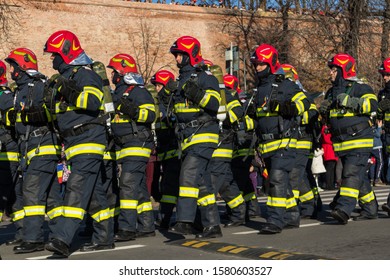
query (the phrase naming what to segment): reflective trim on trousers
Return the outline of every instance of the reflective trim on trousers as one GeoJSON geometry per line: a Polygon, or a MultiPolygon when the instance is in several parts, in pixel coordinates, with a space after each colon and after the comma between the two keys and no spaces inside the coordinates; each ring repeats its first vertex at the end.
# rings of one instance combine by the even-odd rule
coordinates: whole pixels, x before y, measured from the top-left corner
{"type": "Polygon", "coordinates": [[[101,210],[93,215],[91,216],[96,222],[100,222],[108,219],[112,217],[111,215],[110,208],[105,208],[107,209],[101,210]]]}
{"type": "Polygon", "coordinates": [[[300,191],[298,190],[293,190],[294,198],[297,199],[299,198],[300,191]]]}
{"type": "Polygon", "coordinates": [[[295,198],[293,197],[286,199],[286,209],[289,209],[293,207],[297,206],[297,202],[295,198]]]}
{"type": "Polygon", "coordinates": [[[364,204],[364,203],[368,203],[374,200],[375,200],[375,196],[373,191],[372,191],[367,194],[361,197],[359,197],[359,201],[364,204]]]}
{"type": "Polygon", "coordinates": [[[306,193],[300,196],[299,195],[299,200],[302,202],[310,201],[310,200],[314,199],[314,194],[312,190],[311,190],[306,193]]]}
{"type": "Polygon", "coordinates": [[[63,206],[59,206],[59,207],[54,208],[48,212],[47,213],[47,214],[49,218],[49,219],[53,219],[57,217],[62,216],[64,211],[63,210],[63,206]]]}
{"type": "Polygon", "coordinates": [[[177,203],[177,197],[175,196],[166,195],[162,195],[162,197],[160,201],[160,202],[164,203],[175,204],[177,203]]]}
{"type": "Polygon", "coordinates": [[[12,213],[11,215],[12,221],[17,221],[23,219],[25,217],[25,213],[23,209],[12,213]]]}
{"type": "Polygon", "coordinates": [[[232,209],[233,209],[245,202],[245,201],[242,195],[240,193],[238,196],[228,202],[227,203],[228,206],[232,209]]]}
{"type": "Polygon", "coordinates": [[[203,207],[214,204],[216,203],[216,199],[214,194],[210,194],[206,196],[198,199],[197,202],[198,206],[203,206],[203,207]]]}
{"type": "Polygon", "coordinates": [[[25,214],[26,218],[28,216],[40,216],[45,215],[45,205],[35,205],[33,206],[25,206],[23,207],[25,214]]]}
{"type": "Polygon", "coordinates": [[[341,196],[345,196],[353,198],[358,199],[359,194],[359,190],[353,189],[354,188],[342,187],[344,186],[340,187],[340,194],[341,196]]]}
{"type": "Polygon", "coordinates": [[[272,197],[268,196],[266,205],[268,206],[275,207],[279,207],[286,208],[286,198],[278,197],[272,197]]]}
{"type": "Polygon", "coordinates": [[[138,201],[139,200],[120,200],[120,209],[124,209],[135,210],[137,209],[138,201]]]}
{"type": "Polygon", "coordinates": [[[81,208],[75,207],[64,206],[63,209],[63,216],[67,218],[76,218],[82,220],[84,217],[86,211],[85,210],[81,208]]]}
{"type": "Polygon", "coordinates": [[[256,199],[256,196],[254,192],[251,192],[247,194],[243,196],[243,197],[246,202],[256,199]]]}
{"type": "Polygon", "coordinates": [[[194,198],[197,199],[199,195],[199,190],[198,188],[188,187],[180,186],[179,191],[179,196],[182,197],[194,198]]]}
{"type": "Polygon", "coordinates": [[[148,211],[152,211],[153,209],[152,204],[149,200],[149,202],[145,202],[137,206],[137,213],[140,214],[148,211]]]}

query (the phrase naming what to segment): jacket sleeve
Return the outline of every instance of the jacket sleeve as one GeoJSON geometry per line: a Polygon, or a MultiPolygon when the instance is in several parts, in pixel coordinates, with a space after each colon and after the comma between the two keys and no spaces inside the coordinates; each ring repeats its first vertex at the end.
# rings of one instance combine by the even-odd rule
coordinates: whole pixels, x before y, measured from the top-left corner
{"type": "Polygon", "coordinates": [[[201,87],[204,91],[204,95],[202,99],[200,101],[198,105],[202,108],[210,112],[217,113],[220,105],[221,100],[219,85],[218,80],[212,75],[204,74],[200,80],[199,82],[201,87]]]}
{"type": "Polygon", "coordinates": [[[155,109],[154,99],[150,93],[150,92],[143,88],[143,89],[136,92],[137,96],[138,97],[134,99],[138,107],[138,110],[136,118],[136,122],[139,123],[146,123],[150,124],[150,123],[154,122],[156,116],[155,109]]]}
{"type": "Polygon", "coordinates": [[[78,70],[80,71],[75,75],[75,79],[81,90],[81,91],[76,100],[75,105],[76,109],[82,109],[90,111],[94,111],[103,110],[103,99],[104,95],[102,89],[102,82],[100,77],[91,70],[83,69],[78,70]]]}
{"type": "Polygon", "coordinates": [[[230,122],[231,123],[233,123],[241,119],[244,113],[244,109],[239,100],[237,97],[237,93],[226,90],[225,95],[226,93],[226,106],[230,122]]]}

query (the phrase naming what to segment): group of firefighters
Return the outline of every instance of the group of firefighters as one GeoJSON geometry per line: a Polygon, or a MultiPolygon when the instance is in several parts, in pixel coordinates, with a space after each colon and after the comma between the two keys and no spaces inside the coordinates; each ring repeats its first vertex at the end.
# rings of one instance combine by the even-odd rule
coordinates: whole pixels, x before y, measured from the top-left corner
{"type": "MultiPolygon", "coordinates": [[[[390,58],[385,60],[380,69],[386,83],[379,102],[372,88],[357,79],[355,59],[347,54],[337,54],[328,61],[332,85],[318,108],[299,82],[298,74],[293,66],[279,63],[277,50],[269,44],[259,45],[249,59],[256,71],[257,87],[249,97],[241,95],[238,79],[231,75],[223,75],[220,67],[202,58],[200,41],[189,35],[177,39],[170,48],[180,71],[177,79],[169,70],[161,70],[154,74],[150,82],[155,87],[156,101],[147,88],[132,56],[122,53],[113,56],[106,67],[112,69],[111,80],[116,89],[110,91],[110,81],[95,70],[96,63],[85,53],[76,35],[65,29],[52,34],[45,44],[44,51],[51,54],[52,67],[59,72],[49,79],[39,72],[36,55],[28,48],[16,48],[4,59],[9,65],[9,72],[17,87],[7,87],[6,65],[0,61],[0,108],[1,114],[0,137],[0,172],[1,182],[0,218],[7,211],[16,229],[14,239],[7,242],[17,254],[46,250],[69,257],[72,241],[82,222],[87,220],[85,234],[92,233],[91,242],[83,245],[81,251],[114,249],[116,242],[155,236],[155,226],[182,235],[195,234],[198,239],[222,237],[221,219],[225,227],[242,226],[253,216],[260,214],[255,192],[249,175],[254,165],[259,165],[268,171],[267,186],[266,223],[260,229],[260,234],[276,234],[286,228],[299,227],[301,218],[315,218],[320,208],[317,187],[310,171],[310,154],[316,146],[320,130],[319,115],[329,124],[335,151],[343,163],[342,185],[332,204],[331,217],[346,225],[358,200],[361,207],[359,219],[377,219],[378,205],[366,172],[367,164],[373,144],[373,118],[381,118],[390,121],[390,58]],[[162,169],[158,179],[161,196],[153,198],[159,202],[160,214],[157,224],[147,186],[146,166],[154,149],[162,169]],[[62,152],[71,171],[64,190],[59,183],[56,170],[62,152]],[[226,214],[220,218],[216,202],[217,194],[226,202],[226,214]],[[48,217],[49,239],[44,241],[44,217],[48,217]]],[[[390,209],[386,203],[382,208],[390,214],[390,209]]]]}

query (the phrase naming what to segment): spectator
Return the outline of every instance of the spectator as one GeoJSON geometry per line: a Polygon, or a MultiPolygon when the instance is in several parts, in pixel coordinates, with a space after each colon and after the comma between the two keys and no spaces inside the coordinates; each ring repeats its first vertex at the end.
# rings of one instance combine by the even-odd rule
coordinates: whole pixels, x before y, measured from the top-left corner
{"type": "Polygon", "coordinates": [[[336,166],[338,159],[334,152],[333,145],[331,138],[331,134],[330,134],[328,126],[324,124],[321,130],[322,144],[322,148],[324,152],[323,156],[325,169],[326,169],[325,178],[325,184],[324,188],[328,190],[332,190],[335,189],[335,185],[336,181],[335,179],[336,171],[336,166]]]}
{"type": "Polygon", "coordinates": [[[382,132],[382,120],[377,120],[376,126],[374,132],[374,145],[373,149],[371,153],[371,156],[375,158],[375,162],[370,166],[369,175],[369,177],[373,185],[374,186],[378,184],[382,184],[381,178],[382,174],[383,161],[382,146],[381,136],[382,132]]]}

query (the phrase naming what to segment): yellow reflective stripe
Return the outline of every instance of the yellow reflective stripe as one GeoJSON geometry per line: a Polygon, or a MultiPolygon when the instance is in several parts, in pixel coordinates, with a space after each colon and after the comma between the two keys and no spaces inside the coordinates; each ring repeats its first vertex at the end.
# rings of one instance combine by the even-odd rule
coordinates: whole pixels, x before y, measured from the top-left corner
{"type": "Polygon", "coordinates": [[[353,117],[359,115],[347,109],[344,114],[342,113],[341,109],[334,109],[330,110],[330,118],[347,117],[353,117]]]}
{"type": "Polygon", "coordinates": [[[138,200],[120,200],[120,209],[129,209],[133,210],[137,209],[138,204],[138,200]]]}
{"type": "Polygon", "coordinates": [[[190,146],[201,143],[213,143],[218,144],[219,136],[218,134],[208,133],[198,133],[200,134],[196,134],[191,137],[184,139],[185,140],[181,143],[182,149],[183,150],[184,150],[190,146]]]}
{"type": "Polygon", "coordinates": [[[254,149],[253,149],[243,148],[245,149],[241,149],[235,150],[233,152],[233,158],[235,158],[245,156],[248,154],[250,156],[254,156],[254,149]]]}
{"type": "Polygon", "coordinates": [[[216,199],[214,194],[210,194],[208,195],[198,199],[197,201],[197,205],[199,206],[203,206],[203,207],[214,204],[216,203],[216,199]]]}
{"type": "Polygon", "coordinates": [[[286,209],[287,209],[297,206],[297,202],[295,198],[293,197],[286,199],[286,209]]]}
{"type": "Polygon", "coordinates": [[[47,217],[48,215],[49,219],[53,219],[55,218],[63,215],[63,206],[59,206],[59,207],[54,208],[47,212],[47,217]]]}
{"type": "Polygon", "coordinates": [[[214,151],[212,155],[213,158],[217,157],[228,158],[232,158],[233,150],[231,149],[225,149],[219,148],[215,150],[214,151]]]}
{"type": "Polygon", "coordinates": [[[295,190],[294,188],[293,192],[294,198],[297,199],[299,198],[300,191],[299,190],[295,190]]]}
{"type": "Polygon", "coordinates": [[[110,213],[111,217],[114,217],[119,215],[120,213],[120,208],[119,206],[117,207],[110,208],[110,213]]]}
{"type": "Polygon", "coordinates": [[[95,96],[101,101],[103,100],[104,96],[103,92],[99,89],[95,87],[87,86],[86,86],[83,88],[83,92],[89,94],[91,94],[95,96]]]}
{"type": "Polygon", "coordinates": [[[36,205],[32,206],[25,206],[23,207],[25,214],[25,216],[33,216],[44,215],[46,214],[45,209],[45,205],[36,205]]]}
{"type": "Polygon", "coordinates": [[[291,100],[295,103],[298,110],[298,114],[301,115],[305,110],[303,100],[307,99],[306,98],[306,95],[302,92],[297,92],[299,93],[295,94],[291,100]]]}
{"type": "Polygon", "coordinates": [[[385,121],[390,122],[390,113],[385,113],[385,121]]]}
{"type": "Polygon", "coordinates": [[[141,105],[140,104],[139,108],[146,109],[151,110],[149,111],[155,112],[155,105],[150,103],[146,103],[141,105]]]}
{"type": "Polygon", "coordinates": [[[241,105],[239,101],[238,100],[234,100],[230,102],[227,104],[227,111],[231,111],[233,108],[237,107],[241,107],[241,105]]]}
{"type": "Polygon", "coordinates": [[[106,160],[115,160],[116,158],[116,154],[117,153],[113,152],[106,151],[103,156],[103,159],[106,160]]]}
{"type": "Polygon", "coordinates": [[[242,195],[240,193],[238,196],[231,200],[227,202],[227,205],[232,209],[233,209],[245,202],[245,201],[242,195]]]}
{"type": "Polygon", "coordinates": [[[314,199],[314,194],[312,190],[311,190],[306,193],[300,196],[299,195],[299,200],[302,202],[310,201],[310,200],[314,199]]]}
{"type": "Polygon", "coordinates": [[[308,124],[309,120],[309,113],[308,111],[304,111],[302,116],[301,123],[303,125],[308,124]]]}
{"type": "Polygon", "coordinates": [[[3,215],[3,212],[0,211],[0,223],[1,223],[3,215]]]}
{"type": "Polygon", "coordinates": [[[285,208],[286,206],[286,198],[278,197],[272,197],[268,196],[266,205],[268,206],[275,207],[281,207],[285,208]]]}
{"type": "Polygon", "coordinates": [[[190,187],[180,186],[179,191],[179,196],[182,197],[194,198],[197,199],[199,194],[199,189],[197,188],[190,187]]]}
{"type": "Polygon", "coordinates": [[[158,153],[158,161],[167,160],[178,156],[178,150],[176,149],[172,150],[170,150],[166,152],[160,153],[158,153]]]}
{"type": "Polygon", "coordinates": [[[86,211],[84,209],[76,207],[67,206],[63,206],[63,216],[67,218],[77,218],[81,220],[82,220],[84,216],[86,211]]]}
{"type": "MultiPolygon", "coordinates": [[[[13,108],[12,108],[10,109],[6,112],[5,121],[5,125],[8,126],[13,126],[14,124],[10,122],[9,116],[9,112],[12,111],[16,110],[13,108]]],[[[17,117],[18,119],[18,115],[17,113],[17,117]]],[[[19,113],[19,117],[20,119],[20,115],[19,113]]]]}
{"type": "Polygon", "coordinates": [[[372,93],[367,93],[369,94],[364,94],[361,98],[365,99],[363,101],[361,113],[365,114],[366,113],[371,113],[371,100],[377,101],[377,97],[376,95],[372,93]]]}
{"type": "Polygon", "coordinates": [[[12,221],[17,221],[23,219],[25,217],[25,213],[23,209],[12,213],[11,215],[12,221]]]}
{"type": "Polygon", "coordinates": [[[153,210],[152,204],[149,200],[149,202],[145,202],[137,206],[137,213],[140,214],[144,212],[151,211],[153,210]]]}
{"type": "Polygon", "coordinates": [[[175,196],[166,195],[162,195],[162,199],[161,197],[160,202],[164,203],[175,204],[177,203],[177,197],[175,196]]]}
{"type": "Polygon", "coordinates": [[[374,140],[372,139],[358,139],[356,140],[352,140],[346,141],[339,143],[333,143],[334,150],[337,151],[343,151],[352,149],[365,148],[372,148],[374,140]]]}
{"type": "Polygon", "coordinates": [[[130,123],[132,120],[128,115],[116,114],[114,118],[110,121],[113,123],[130,123]]]}
{"type": "Polygon", "coordinates": [[[256,196],[254,192],[251,192],[247,194],[243,196],[243,197],[246,202],[252,200],[256,199],[256,196]]]}
{"type": "Polygon", "coordinates": [[[228,111],[229,119],[230,122],[233,123],[237,121],[238,119],[237,115],[233,112],[235,111],[228,111]]]}
{"type": "Polygon", "coordinates": [[[175,113],[192,113],[199,112],[200,110],[200,108],[187,108],[189,107],[185,104],[187,103],[178,103],[174,105],[174,109],[175,113]]]}
{"type": "Polygon", "coordinates": [[[275,112],[264,111],[265,110],[261,107],[258,107],[256,113],[257,117],[275,117],[279,116],[278,111],[277,113],[278,107],[275,109],[275,112]]]}
{"type": "Polygon", "coordinates": [[[149,112],[148,109],[142,108],[139,109],[139,110],[137,122],[138,122],[142,123],[147,121],[148,116],[149,112]]]}
{"type": "Polygon", "coordinates": [[[310,150],[312,147],[312,142],[310,141],[305,141],[297,140],[296,145],[296,149],[305,149],[310,150]]]}
{"type": "Polygon", "coordinates": [[[21,117],[21,113],[19,112],[17,112],[16,119],[16,123],[21,123],[22,121],[21,117]]]}
{"type": "Polygon", "coordinates": [[[100,222],[108,219],[112,217],[111,215],[110,208],[105,208],[107,209],[101,210],[93,215],[90,216],[97,222],[100,222]]]}
{"type": "Polygon", "coordinates": [[[90,95],[86,92],[81,92],[77,98],[76,101],[76,107],[84,109],[86,109],[88,104],[88,95],[90,95]]]}
{"type": "Polygon", "coordinates": [[[254,120],[248,116],[245,116],[246,130],[247,131],[253,130],[254,128],[254,120]]]}
{"type": "Polygon", "coordinates": [[[61,155],[61,146],[57,145],[47,145],[43,146],[40,146],[38,150],[38,148],[35,148],[31,150],[27,153],[27,164],[29,164],[32,158],[36,156],[59,155],[57,156],[61,155]]]}
{"type": "Polygon", "coordinates": [[[68,160],[77,155],[86,154],[94,154],[103,155],[105,151],[105,145],[92,143],[83,143],[85,144],[80,144],[72,146],[65,150],[66,157],[68,160]]]}
{"type": "Polygon", "coordinates": [[[359,201],[364,204],[364,203],[368,203],[374,200],[375,200],[375,196],[373,191],[372,191],[367,194],[361,197],[359,197],[359,201]]]}
{"type": "Polygon", "coordinates": [[[116,156],[117,160],[121,159],[125,157],[144,157],[149,158],[151,153],[151,149],[147,148],[137,147],[127,147],[129,148],[120,149],[122,150],[116,152],[116,156]]]}
{"type": "Polygon", "coordinates": [[[340,189],[340,195],[343,196],[351,197],[357,199],[359,194],[359,190],[351,188],[341,186],[340,189]]]}
{"type": "Polygon", "coordinates": [[[16,152],[0,152],[0,161],[11,161],[18,162],[20,159],[20,153],[16,152]]]}
{"type": "Polygon", "coordinates": [[[282,139],[281,139],[273,141],[263,144],[259,144],[259,151],[264,154],[270,152],[287,147],[288,144],[289,148],[296,148],[297,139],[294,139],[284,138],[282,139]]]}
{"type": "Polygon", "coordinates": [[[213,97],[217,99],[218,103],[222,102],[221,101],[220,93],[214,90],[208,89],[205,92],[205,94],[199,103],[200,106],[205,108],[210,101],[211,97],[213,97]]]}

